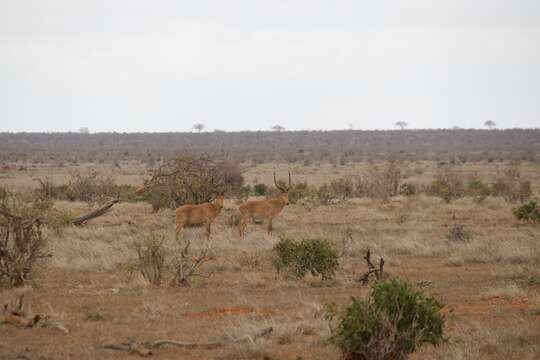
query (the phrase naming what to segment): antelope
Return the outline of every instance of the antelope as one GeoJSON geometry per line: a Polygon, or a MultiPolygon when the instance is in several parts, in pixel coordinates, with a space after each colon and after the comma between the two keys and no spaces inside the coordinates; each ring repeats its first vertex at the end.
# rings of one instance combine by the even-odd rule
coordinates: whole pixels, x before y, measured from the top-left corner
{"type": "Polygon", "coordinates": [[[186,226],[191,226],[206,225],[206,231],[207,239],[210,238],[211,232],[211,225],[223,208],[224,194],[219,192],[214,201],[197,205],[188,204],[176,208],[175,213],[175,222],[176,226],[175,231],[176,239],[186,226]]]}
{"type": "MultiPolygon", "coordinates": [[[[223,207],[224,197],[224,191],[220,191],[217,189],[222,189],[223,179],[219,180],[216,184],[212,176],[211,183],[212,191],[216,193],[216,197],[212,202],[208,202],[196,205],[194,204],[187,204],[180,206],[175,209],[175,235],[177,239],[183,229],[187,227],[201,226],[202,225],[206,226],[206,231],[207,239],[210,238],[211,232],[211,225],[212,223],[220,213],[223,207]]],[[[145,184],[137,189],[134,193],[141,194],[150,190],[152,187],[160,178],[172,176],[178,174],[180,170],[173,171],[172,173],[164,174],[163,175],[160,169],[157,174],[154,174],[150,180],[145,181],[145,184]]]]}
{"type": "Polygon", "coordinates": [[[239,229],[240,237],[243,239],[248,219],[260,219],[266,221],[267,232],[270,234],[272,231],[272,219],[281,212],[285,206],[289,204],[288,193],[291,187],[291,175],[289,171],[289,183],[286,188],[279,186],[276,180],[276,175],[274,170],[274,180],[275,186],[282,192],[276,197],[263,200],[255,200],[244,202],[239,206],[240,216],[239,229]]]}

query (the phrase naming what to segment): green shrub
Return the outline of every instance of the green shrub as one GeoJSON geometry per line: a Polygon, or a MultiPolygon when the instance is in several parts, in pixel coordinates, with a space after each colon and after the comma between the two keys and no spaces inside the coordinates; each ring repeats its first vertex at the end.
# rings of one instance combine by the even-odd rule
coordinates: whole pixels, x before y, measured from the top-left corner
{"type": "Polygon", "coordinates": [[[340,348],[343,354],[343,358],[349,360],[370,360],[405,359],[413,352],[426,343],[437,345],[444,341],[444,320],[439,312],[442,306],[434,299],[426,296],[420,291],[415,289],[405,281],[397,279],[375,282],[370,296],[367,300],[352,298],[352,302],[338,320],[338,327],[333,331],[331,342],[340,348]]]}
{"type": "Polygon", "coordinates": [[[491,194],[491,190],[489,186],[477,178],[473,178],[468,182],[466,191],[468,195],[472,197],[477,202],[481,202],[487,197],[491,194]]]}
{"type": "Polygon", "coordinates": [[[71,225],[76,218],[76,217],[72,212],[68,210],[61,211],[53,208],[49,212],[47,216],[47,223],[48,227],[54,231],[59,236],[63,235],[63,229],[71,225]]]}
{"type": "Polygon", "coordinates": [[[298,278],[302,278],[309,272],[314,276],[320,276],[324,279],[332,278],[338,265],[338,259],[337,252],[329,241],[317,239],[305,239],[299,242],[293,240],[285,237],[280,237],[280,242],[273,247],[274,255],[273,264],[278,273],[284,271],[289,271],[298,278]]]}
{"type": "Polygon", "coordinates": [[[248,184],[249,185],[245,185],[239,188],[238,191],[237,195],[239,199],[245,200],[246,199],[251,195],[252,191],[252,187],[248,184]]]}
{"type": "Polygon", "coordinates": [[[402,183],[399,188],[399,195],[408,196],[412,196],[418,193],[418,189],[417,189],[416,185],[415,185],[411,183],[402,183]]]}
{"type": "Polygon", "coordinates": [[[264,183],[260,183],[253,186],[253,188],[254,194],[257,196],[262,196],[266,195],[268,190],[266,185],[264,183]]]}
{"type": "Polygon", "coordinates": [[[449,203],[453,199],[459,198],[465,195],[465,187],[461,175],[456,172],[453,168],[449,167],[444,167],[439,170],[430,186],[427,191],[429,195],[436,196],[442,198],[445,202],[449,203]]]}
{"type": "Polygon", "coordinates": [[[540,222],[540,210],[536,202],[532,200],[526,204],[513,208],[512,211],[515,218],[522,221],[533,222],[540,222]]]}

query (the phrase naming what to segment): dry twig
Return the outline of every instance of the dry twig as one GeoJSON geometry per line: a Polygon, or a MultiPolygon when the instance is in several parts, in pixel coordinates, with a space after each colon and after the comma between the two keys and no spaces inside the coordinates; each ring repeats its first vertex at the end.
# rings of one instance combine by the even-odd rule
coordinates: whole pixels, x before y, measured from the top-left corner
{"type": "Polygon", "coordinates": [[[367,261],[368,271],[363,275],[359,278],[356,280],[363,284],[367,284],[369,280],[369,278],[372,274],[377,278],[375,279],[379,279],[383,276],[384,260],[381,256],[378,269],[375,267],[371,261],[371,255],[369,247],[364,258],[367,261]]]}

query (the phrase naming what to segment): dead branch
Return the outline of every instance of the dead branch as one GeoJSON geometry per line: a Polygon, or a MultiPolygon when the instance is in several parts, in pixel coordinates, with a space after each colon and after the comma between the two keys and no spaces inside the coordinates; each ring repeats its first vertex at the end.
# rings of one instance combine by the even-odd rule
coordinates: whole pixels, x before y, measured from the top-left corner
{"type": "Polygon", "coordinates": [[[266,336],[273,331],[273,327],[267,327],[252,335],[247,335],[243,337],[236,339],[233,338],[218,342],[200,343],[196,343],[173,340],[158,340],[151,342],[139,342],[131,340],[117,344],[107,344],[97,349],[102,349],[126,351],[130,354],[135,354],[144,357],[148,357],[154,354],[153,350],[165,345],[169,345],[187,349],[213,349],[225,346],[232,343],[244,343],[248,342],[253,343],[259,338],[266,336]]]}
{"type": "Polygon", "coordinates": [[[214,349],[222,346],[222,343],[215,342],[213,343],[196,343],[184,342],[172,340],[157,340],[150,344],[151,347],[156,348],[165,345],[170,345],[182,348],[191,349],[214,349]]]}
{"type": "Polygon", "coordinates": [[[134,354],[138,355],[142,357],[148,357],[153,355],[153,352],[142,344],[134,341],[130,341],[117,344],[107,344],[102,347],[102,349],[115,350],[125,351],[129,354],[134,354]]]}
{"type": "Polygon", "coordinates": [[[197,272],[205,262],[211,259],[209,255],[210,249],[210,245],[208,242],[202,251],[196,256],[192,256],[189,254],[190,244],[190,240],[186,240],[184,246],[181,250],[175,260],[173,266],[175,275],[172,282],[179,285],[189,285],[189,279],[194,276],[207,277],[209,276],[197,272]]]}
{"type": "Polygon", "coordinates": [[[78,226],[82,226],[88,221],[92,219],[103,215],[109,211],[111,207],[120,201],[119,197],[117,197],[117,198],[100,208],[83,215],[72,221],[72,224],[78,226]]]}
{"type": "Polygon", "coordinates": [[[384,269],[384,260],[381,256],[379,263],[379,267],[377,268],[375,267],[371,261],[371,255],[369,247],[364,258],[367,261],[368,271],[359,278],[356,280],[363,284],[367,284],[369,280],[369,278],[372,274],[374,275],[376,279],[378,279],[382,278],[384,269]]]}
{"type": "Polygon", "coordinates": [[[47,327],[56,329],[61,332],[65,334],[69,334],[69,330],[62,324],[52,318],[48,315],[36,315],[40,318],[36,321],[34,326],[41,327],[47,327]]]}
{"type": "Polygon", "coordinates": [[[69,330],[63,325],[46,314],[30,314],[25,310],[27,307],[25,303],[25,296],[29,289],[25,289],[22,291],[14,292],[16,299],[15,301],[5,303],[3,306],[3,319],[0,324],[6,323],[14,326],[31,328],[38,327],[48,327],[57,329],[65,334],[69,334],[69,330]]]}

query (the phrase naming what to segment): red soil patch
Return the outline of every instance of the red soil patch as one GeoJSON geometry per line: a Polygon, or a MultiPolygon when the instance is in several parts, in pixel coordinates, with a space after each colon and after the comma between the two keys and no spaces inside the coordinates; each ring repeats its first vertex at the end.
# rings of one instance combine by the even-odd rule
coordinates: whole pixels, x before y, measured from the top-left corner
{"type": "Polygon", "coordinates": [[[454,304],[449,304],[442,309],[443,314],[454,313],[461,315],[482,317],[483,316],[491,316],[496,313],[502,311],[523,311],[530,310],[535,308],[535,304],[523,299],[508,299],[497,297],[483,299],[454,304]]]}
{"type": "Polygon", "coordinates": [[[263,317],[276,315],[277,311],[270,309],[257,309],[250,307],[244,307],[241,306],[237,307],[229,307],[210,309],[205,311],[193,313],[189,313],[185,314],[186,317],[191,318],[207,318],[211,319],[223,316],[232,315],[237,315],[241,316],[250,315],[255,315],[263,317]]]}

